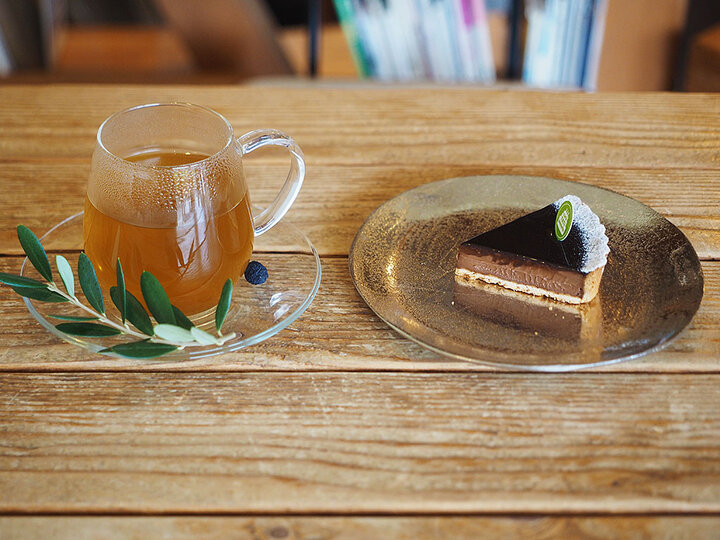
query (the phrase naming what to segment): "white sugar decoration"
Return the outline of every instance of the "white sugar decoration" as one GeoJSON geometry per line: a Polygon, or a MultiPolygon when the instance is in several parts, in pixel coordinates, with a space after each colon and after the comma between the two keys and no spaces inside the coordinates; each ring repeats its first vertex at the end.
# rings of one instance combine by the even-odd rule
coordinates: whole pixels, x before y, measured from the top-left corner
{"type": "Polygon", "coordinates": [[[552,203],[556,211],[564,201],[570,201],[573,207],[573,220],[572,227],[579,232],[584,248],[583,258],[580,272],[588,273],[605,265],[609,254],[608,239],[605,233],[606,229],[594,212],[576,196],[568,195],[552,203]]]}

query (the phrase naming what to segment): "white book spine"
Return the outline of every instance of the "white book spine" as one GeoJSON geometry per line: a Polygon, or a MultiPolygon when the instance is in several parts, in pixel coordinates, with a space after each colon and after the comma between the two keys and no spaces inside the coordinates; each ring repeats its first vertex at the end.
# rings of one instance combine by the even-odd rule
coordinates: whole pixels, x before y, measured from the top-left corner
{"type": "Polygon", "coordinates": [[[424,79],[432,79],[432,70],[428,50],[428,46],[423,27],[422,19],[422,15],[416,0],[402,0],[406,5],[410,27],[410,34],[414,44],[414,49],[419,60],[420,70],[420,77],[424,79]]]}
{"type": "Polygon", "coordinates": [[[535,73],[535,68],[537,61],[540,38],[540,19],[541,15],[539,6],[537,0],[527,0],[525,7],[525,16],[527,23],[527,31],[523,62],[523,69],[522,78],[524,82],[530,85],[534,85],[536,76],[535,73]]]}
{"type": "Polygon", "coordinates": [[[430,36],[428,44],[430,50],[433,51],[434,61],[433,65],[434,69],[435,80],[446,82],[455,80],[455,61],[447,25],[445,18],[445,6],[441,0],[424,0],[426,35],[430,36]]]}
{"type": "Polygon", "coordinates": [[[413,79],[423,79],[427,78],[427,72],[422,48],[420,44],[418,28],[417,12],[415,6],[411,0],[392,0],[398,4],[397,13],[397,25],[403,29],[403,33],[407,46],[408,56],[412,70],[413,79]]]}
{"type": "Polygon", "coordinates": [[[376,78],[380,78],[378,63],[378,52],[375,44],[368,27],[367,15],[359,0],[351,0],[351,5],[353,13],[353,18],[358,37],[362,45],[367,63],[368,76],[376,78]]]}
{"type": "Polygon", "coordinates": [[[458,35],[453,6],[455,0],[439,0],[443,7],[443,16],[446,28],[447,42],[450,50],[452,61],[452,81],[459,81],[463,80],[463,72],[462,61],[458,38],[458,35]]]}
{"type": "Polygon", "coordinates": [[[460,57],[461,79],[465,81],[472,81],[477,80],[477,71],[476,62],[474,56],[475,52],[473,31],[474,29],[474,17],[470,0],[450,0],[453,10],[453,15],[456,38],[460,57]]]}
{"type": "Polygon", "coordinates": [[[588,35],[590,30],[591,8],[592,0],[583,0],[582,4],[578,10],[577,29],[575,33],[573,45],[574,51],[573,61],[571,69],[573,78],[572,82],[575,87],[582,87],[583,83],[583,67],[587,50],[586,47],[588,40],[588,35]]]}
{"type": "Polygon", "coordinates": [[[387,60],[390,70],[390,74],[387,80],[398,80],[403,78],[403,74],[404,66],[402,60],[402,52],[397,45],[395,33],[390,26],[388,18],[388,12],[382,0],[368,0],[371,13],[375,23],[382,53],[387,60]]]}
{"type": "Polygon", "coordinates": [[[592,19],[588,49],[585,62],[583,86],[585,90],[594,91],[597,89],[597,81],[600,63],[608,0],[593,0],[592,19]]]}
{"type": "Polygon", "coordinates": [[[474,40],[476,49],[477,69],[477,74],[478,80],[487,83],[494,83],[496,79],[496,71],[492,48],[492,44],[485,0],[472,0],[472,7],[474,19],[474,40]]]}
{"type": "Polygon", "coordinates": [[[552,85],[553,58],[556,48],[554,21],[556,6],[554,0],[547,0],[544,9],[541,8],[538,12],[540,25],[538,47],[536,53],[536,57],[533,74],[534,74],[533,84],[540,87],[548,87],[552,85]]]}
{"type": "Polygon", "coordinates": [[[392,14],[392,26],[396,28],[401,40],[404,53],[404,60],[407,66],[408,80],[417,80],[425,77],[425,72],[422,55],[417,38],[415,15],[416,15],[410,0],[388,0],[392,14]]]}
{"type": "Polygon", "coordinates": [[[421,29],[424,37],[423,41],[424,45],[424,49],[428,60],[430,76],[431,80],[441,80],[444,70],[444,59],[440,41],[435,33],[431,0],[416,0],[419,16],[421,29]]]}
{"type": "Polygon", "coordinates": [[[561,60],[561,67],[559,81],[559,85],[565,87],[570,87],[574,86],[571,70],[572,59],[574,52],[573,47],[574,33],[578,28],[577,17],[578,9],[583,0],[565,0],[564,13],[565,17],[564,24],[563,49],[561,60]]]}
{"type": "Polygon", "coordinates": [[[388,53],[388,48],[382,30],[375,7],[371,2],[367,2],[364,7],[363,12],[364,25],[368,39],[372,46],[376,69],[376,76],[381,80],[391,80],[395,77],[395,72],[391,57],[388,53]]]}
{"type": "Polygon", "coordinates": [[[407,0],[414,7],[415,19],[415,26],[418,37],[418,42],[420,51],[423,58],[423,62],[425,69],[425,75],[427,79],[432,80],[436,79],[437,67],[438,60],[431,44],[429,31],[425,15],[426,11],[424,0],[407,0]]]}
{"type": "Polygon", "coordinates": [[[554,20],[553,24],[554,28],[555,48],[552,57],[552,72],[548,86],[553,87],[563,86],[562,75],[563,67],[563,63],[565,56],[565,40],[568,28],[567,19],[569,4],[568,0],[554,0],[555,4],[554,20]]]}
{"type": "Polygon", "coordinates": [[[403,42],[402,35],[398,28],[394,27],[394,13],[392,10],[390,0],[375,0],[377,18],[382,34],[386,52],[391,59],[394,70],[393,80],[407,80],[409,70],[406,60],[405,47],[403,42]]]}

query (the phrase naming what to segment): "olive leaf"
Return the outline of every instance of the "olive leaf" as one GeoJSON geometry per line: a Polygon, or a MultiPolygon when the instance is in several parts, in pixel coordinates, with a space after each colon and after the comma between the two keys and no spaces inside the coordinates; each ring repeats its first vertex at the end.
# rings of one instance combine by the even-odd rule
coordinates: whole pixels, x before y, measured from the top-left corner
{"type": "Polygon", "coordinates": [[[48,314],[47,316],[58,320],[78,322],[83,322],[94,321],[98,320],[97,317],[93,317],[75,316],[62,315],[48,314]]]}
{"type": "Polygon", "coordinates": [[[162,339],[175,342],[189,342],[194,341],[194,335],[189,331],[176,325],[166,324],[157,324],[154,328],[155,335],[162,339]]]}
{"type": "Polygon", "coordinates": [[[229,310],[233,287],[232,280],[228,279],[225,283],[216,309],[215,320],[217,332],[220,334],[223,323],[229,310]]]}
{"type": "Polygon", "coordinates": [[[38,238],[30,229],[23,225],[18,225],[17,230],[18,239],[25,253],[32,264],[43,277],[51,283],[53,280],[52,272],[47,255],[43,247],[38,238]]]}
{"type": "Polygon", "coordinates": [[[141,288],[143,297],[150,312],[159,324],[176,324],[174,313],[169,299],[161,284],[150,272],[144,271],[141,275],[141,288]]]}
{"type": "Polygon", "coordinates": [[[190,332],[194,338],[197,342],[203,345],[210,345],[217,344],[217,339],[210,334],[196,327],[191,327],[190,332]]]}
{"type": "MultiPolygon", "coordinates": [[[[139,330],[145,334],[153,336],[153,326],[149,316],[146,311],[138,299],[128,291],[126,291],[126,319],[131,323],[139,330]]],[[[112,300],[116,307],[121,303],[121,298],[117,287],[110,287],[110,295],[112,300]]]]}
{"type": "Polygon", "coordinates": [[[46,302],[53,302],[55,303],[68,302],[69,300],[57,293],[46,288],[24,287],[19,287],[11,286],[12,290],[21,296],[35,300],[46,302]]]}
{"type": "Polygon", "coordinates": [[[92,263],[85,253],[81,253],[78,260],[78,277],[81,288],[91,306],[101,314],[105,314],[105,307],[101,289],[92,263]]]}
{"type": "Polygon", "coordinates": [[[56,265],[62,281],[69,295],[75,297],[75,290],[74,277],[71,266],[65,257],[61,255],[56,255],[56,265]]]}
{"type": "Polygon", "coordinates": [[[129,358],[145,359],[158,357],[173,351],[177,350],[178,346],[162,343],[158,343],[147,340],[120,344],[104,349],[98,352],[105,353],[114,353],[129,358]]]}
{"type": "Polygon", "coordinates": [[[31,278],[0,272],[0,282],[11,286],[12,287],[16,287],[27,288],[25,287],[34,288],[47,289],[47,284],[31,278]]]}
{"type": "Polygon", "coordinates": [[[56,325],[56,329],[62,332],[72,335],[88,337],[104,337],[118,335],[122,333],[120,330],[101,324],[90,322],[68,322],[56,325]]]}
{"type": "Polygon", "coordinates": [[[180,309],[173,305],[172,306],[173,311],[176,321],[177,325],[189,331],[194,325],[190,320],[180,309]]]}
{"type": "Polygon", "coordinates": [[[120,312],[123,324],[126,319],[127,299],[127,295],[124,275],[119,257],[116,262],[116,280],[119,293],[118,302],[115,304],[120,312]]]}

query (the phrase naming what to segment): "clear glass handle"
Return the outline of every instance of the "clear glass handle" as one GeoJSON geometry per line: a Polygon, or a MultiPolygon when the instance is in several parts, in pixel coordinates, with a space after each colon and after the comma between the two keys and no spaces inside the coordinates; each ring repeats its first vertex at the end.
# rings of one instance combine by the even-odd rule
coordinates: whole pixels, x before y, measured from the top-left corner
{"type": "Polygon", "coordinates": [[[247,154],[263,146],[272,145],[286,147],[292,155],[290,171],[280,191],[271,204],[254,217],[254,224],[255,236],[259,236],[275,225],[286,213],[296,198],[304,179],[305,173],[305,164],[303,154],[300,148],[292,138],[277,130],[266,129],[253,131],[241,136],[237,140],[243,155],[247,154]]]}

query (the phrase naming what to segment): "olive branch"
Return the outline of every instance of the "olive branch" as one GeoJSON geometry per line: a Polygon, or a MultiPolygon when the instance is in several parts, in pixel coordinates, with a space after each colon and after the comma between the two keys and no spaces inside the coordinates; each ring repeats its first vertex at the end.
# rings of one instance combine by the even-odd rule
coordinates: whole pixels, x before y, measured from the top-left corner
{"type": "Polygon", "coordinates": [[[221,329],[229,310],[233,287],[232,280],[228,279],[225,283],[215,311],[216,336],[196,327],[182,311],[172,304],[159,281],[148,271],[143,272],[140,279],[142,296],[156,323],[152,322],[148,313],[140,301],[126,289],[124,275],[120,260],[116,262],[116,286],[110,288],[110,297],[120,316],[122,322],[118,323],[107,316],[105,304],[94,266],[85,253],[81,253],[78,260],[77,274],[80,287],[90,307],[83,304],[75,294],[75,278],[70,264],[64,256],[56,255],[56,266],[64,291],[55,283],[49,259],[38,237],[27,227],[19,224],[17,231],[19,241],[29,261],[47,282],[21,276],[0,272],[0,282],[10,286],[12,290],[21,296],[39,301],[59,303],[68,302],[88,313],[88,316],[48,315],[56,320],[65,321],[55,325],[56,330],[66,334],[91,338],[111,337],[126,334],[139,340],[115,345],[101,350],[100,353],[113,354],[129,358],[154,358],[179,349],[212,345],[221,345],[235,337],[235,333],[223,335],[221,329]]]}

